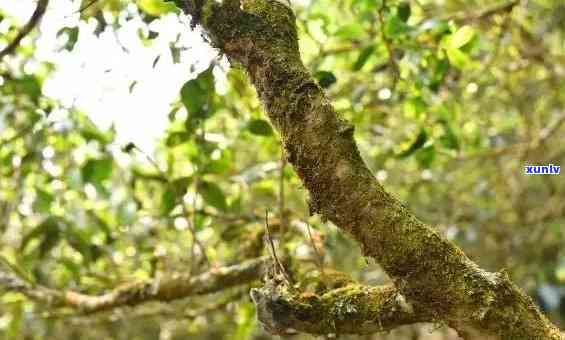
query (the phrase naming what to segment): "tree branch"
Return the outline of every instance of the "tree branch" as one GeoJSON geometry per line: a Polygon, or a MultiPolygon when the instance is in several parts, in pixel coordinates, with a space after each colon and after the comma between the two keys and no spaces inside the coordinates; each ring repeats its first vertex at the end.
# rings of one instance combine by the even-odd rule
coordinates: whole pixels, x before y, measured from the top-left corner
{"type": "Polygon", "coordinates": [[[461,24],[470,23],[474,21],[478,21],[487,19],[495,15],[499,14],[510,13],[513,9],[515,7],[519,5],[519,0],[511,0],[511,1],[499,3],[485,9],[476,13],[470,15],[464,12],[455,14],[444,19],[445,21],[454,20],[461,24]]]}
{"type": "Polygon", "coordinates": [[[18,33],[13,41],[0,51],[0,61],[6,56],[13,53],[19,45],[22,40],[38,25],[41,19],[45,13],[49,2],[49,0],[39,0],[35,10],[28,22],[24,25],[18,33]]]}
{"type": "Polygon", "coordinates": [[[286,290],[276,285],[268,284],[260,289],[251,289],[251,296],[257,307],[257,315],[264,328],[273,334],[284,335],[296,331],[319,335],[326,334],[367,334],[388,331],[401,326],[421,322],[433,321],[433,317],[422,310],[415,310],[413,306],[407,302],[397,289],[391,285],[387,286],[374,287],[357,284],[350,284],[343,287],[328,291],[321,295],[310,293],[300,293],[286,290]]]}
{"type": "Polygon", "coordinates": [[[70,307],[79,310],[84,313],[92,313],[109,310],[117,307],[138,305],[148,301],[169,301],[195,295],[203,295],[223,290],[232,287],[249,283],[260,278],[267,261],[267,257],[259,257],[235,265],[212,269],[208,272],[192,277],[186,274],[177,274],[167,275],[159,280],[150,280],[125,284],[107,293],[96,296],[70,291],[60,291],[32,284],[14,273],[4,269],[0,270],[0,287],[8,291],[19,292],[34,301],[56,307],[70,307]]]}
{"type": "Polygon", "coordinates": [[[353,126],[339,117],[322,90],[308,72],[300,59],[294,15],[289,7],[273,0],[248,0],[242,2],[242,9],[228,8],[213,0],[204,0],[199,3],[192,1],[189,9],[196,8],[195,23],[201,24],[208,33],[212,43],[226,54],[231,62],[241,65],[247,72],[257,91],[270,120],[280,132],[288,158],[310,194],[310,210],[333,222],[342,230],[353,236],[362,247],[364,254],[374,258],[394,281],[401,294],[413,305],[428,311],[455,329],[463,336],[477,332],[499,339],[560,339],[559,331],[539,311],[531,299],[512,283],[505,273],[490,273],[481,269],[456,246],[410,213],[405,206],[382,187],[362,160],[353,136],[353,126]]]}

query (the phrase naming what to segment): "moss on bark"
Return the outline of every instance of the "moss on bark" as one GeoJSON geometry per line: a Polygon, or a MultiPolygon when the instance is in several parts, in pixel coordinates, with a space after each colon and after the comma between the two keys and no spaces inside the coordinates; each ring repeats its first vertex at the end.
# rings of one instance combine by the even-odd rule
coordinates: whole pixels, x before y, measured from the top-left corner
{"type": "Polygon", "coordinates": [[[339,117],[300,59],[294,16],[290,8],[274,0],[242,0],[242,9],[233,9],[211,0],[204,4],[199,22],[209,34],[214,45],[226,54],[231,61],[245,69],[257,91],[267,114],[280,133],[290,162],[310,193],[310,212],[320,214],[356,239],[366,255],[373,257],[395,281],[397,288],[408,301],[426,313],[444,321],[464,335],[469,329],[495,336],[499,339],[561,339],[558,330],[540,313],[531,300],[503,274],[483,271],[457,247],[415,217],[395,198],[384,190],[362,160],[353,137],[353,127],[339,117]]]}
{"type": "Polygon", "coordinates": [[[251,294],[258,310],[258,318],[271,333],[283,335],[288,333],[290,329],[313,334],[366,334],[387,331],[403,325],[432,320],[430,316],[414,309],[393,286],[370,287],[353,283],[340,288],[330,290],[321,295],[287,290],[279,285],[269,283],[262,288],[252,290],[251,294]]]}

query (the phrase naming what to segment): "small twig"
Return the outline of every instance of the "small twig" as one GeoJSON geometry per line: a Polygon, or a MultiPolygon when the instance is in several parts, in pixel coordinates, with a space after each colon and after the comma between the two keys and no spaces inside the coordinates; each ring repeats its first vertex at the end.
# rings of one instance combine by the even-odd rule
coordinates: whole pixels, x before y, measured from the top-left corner
{"type": "Polygon", "coordinates": [[[563,112],[552,122],[546,127],[542,129],[541,130],[539,134],[538,144],[542,144],[543,143],[549,138],[556,133],[565,122],[565,112],[563,112]]]}
{"type": "Polygon", "coordinates": [[[519,0],[514,0],[504,3],[497,4],[491,7],[470,15],[464,12],[458,13],[448,18],[445,18],[445,20],[449,20],[453,19],[462,23],[468,23],[474,21],[482,20],[487,19],[497,14],[504,13],[508,13],[512,11],[514,7],[519,4],[519,0]]]}
{"type": "Polygon", "coordinates": [[[89,314],[77,313],[73,311],[69,312],[48,312],[40,315],[41,319],[62,321],[76,325],[93,325],[123,322],[125,320],[133,320],[147,318],[165,317],[169,319],[180,320],[178,319],[189,320],[194,319],[199,316],[219,310],[223,309],[229,304],[240,298],[245,294],[239,290],[232,294],[226,297],[219,302],[196,310],[189,309],[188,305],[180,308],[172,307],[168,304],[162,304],[156,308],[154,307],[147,310],[141,310],[118,308],[111,313],[94,318],[89,314]]]}
{"type": "MultiPolygon", "coordinates": [[[[197,237],[196,232],[197,218],[196,207],[198,194],[199,180],[199,176],[198,176],[200,169],[200,153],[198,156],[198,161],[196,165],[196,171],[194,172],[193,179],[194,177],[193,183],[194,191],[192,199],[192,208],[193,212],[192,215],[192,219],[189,224],[192,234],[194,240],[191,246],[191,252],[194,256],[194,247],[195,243],[199,247],[201,252],[204,257],[209,268],[210,266],[210,262],[205,252],[205,248],[197,237]]],[[[200,136],[202,141],[206,140],[205,139],[205,127],[203,123],[199,122],[201,125],[201,129],[200,136]]],[[[184,203],[183,208],[184,210],[184,203]]]]}
{"type": "Polygon", "coordinates": [[[145,157],[148,162],[165,178],[167,178],[164,172],[160,167],[156,161],[148,154],[142,150],[136,145],[135,144],[131,144],[136,151],[145,157]]]}
{"type": "Polygon", "coordinates": [[[323,258],[321,254],[316,246],[312,236],[311,231],[310,225],[306,219],[305,221],[307,228],[307,232],[313,249],[316,255],[317,260],[320,272],[322,277],[325,277],[324,272],[324,263],[323,258]]]}
{"type": "Polygon", "coordinates": [[[8,44],[5,48],[0,51],[0,61],[6,56],[13,53],[17,48],[21,42],[39,23],[41,19],[44,15],[48,6],[49,0],[39,0],[36,8],[34,12],[28,22],[24,25],[15,38],[12,42],[8,44]]]}
{"type": "Polygon", "coordinates": [[[392,69],[393,74],[393,78],[392,89],[394,90],[400,77],[400,73],[398,64],[395,58],[394,51],[390,40],[387,36],[385,30],[386,26],[384,20],[384,11],[386,8],[386,0],[383,0],[381,5],[378,11],[378,21],[379,19],[381,37],[386,48],[388,53],[389,59],[389,64],[392,69]]]}
{"type": "MultiPolygon", "coordinates": [[[[183,203],[182,205],[183,211],[187,217],[187,221],[188,223],[189,229],[193,238],[193,242],[191,248],[191,252],[194,257],[194,245],[198,246],[200,250],[202,256],[207,265],[208,269],[211,265],[210,261],[206,253],[206,249],[205,247],[197,236],[196,232],[195,225],[190,219],[189,216],[189,212],[184,205],[183,203]]],[[[197,216],[196,215],[193,208],[193,216],[197,216]]]]}
{"type": "Polygon", "coordinates": [[[268,218],[269,220],[268,211],[267,209],[265,212],[265,222],[266,236],[270,246],[271,250],[271,254],[274,260],[275,264],[279,269],[281,273],[289,284],[292,282],[286,271],[284,267],[280,261],[277,255],[272,237],[270,232],[269,223],[268,218]]]}
{"type": "MultiPolygon", "coordinates": [[[[195,207],[195,203],[196,197],[194,197],[193,202],[193,220],[191,221],[189,217],[190,215],[183,202],[181,202],[181,206],[184,214],[187,219],[189,230],[191,233],[193,241],[191,245],[191,271],[194,266],[195,246],[198,246],[202,255],[202,256],[208,267],[210,267],[210,262],[207,256],[205,247],[198,238],[196,234],[195,223],[195,218],[196,214],[195,207]]],[[[164,171],[160,168],[158,164],[153,158],[138,147],[134,144],[132,144],[134,150],[143,155],[154,168],[158,171],[161,176],[165,180],[168,187],[173,190],[175,189],[172,185],[164,171]]]]}

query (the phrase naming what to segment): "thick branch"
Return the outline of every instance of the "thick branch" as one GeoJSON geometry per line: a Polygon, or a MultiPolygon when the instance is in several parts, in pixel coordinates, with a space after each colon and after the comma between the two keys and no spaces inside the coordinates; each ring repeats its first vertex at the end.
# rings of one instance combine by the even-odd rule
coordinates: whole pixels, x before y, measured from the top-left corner
{"type": "Polygon", "coordinates": [[[267,284],[264,288],[251,290],[251,295],[257,307],[258,319],[270,333],[281,335],[287,334],[294,330],[314,334],[367,334],[388,331],[400,326],[420,322],[431,321],[434,319],[423,311],[415,310],[393,286],[372,287],[356,284],[351,284],[341,288],[331,290],[321,295],[310,293],[299,293],[286,290],[280,286],[267,284]]]}
{"type": "Polygon", "coordinates": [[[176,274],[169,276],[165,275],[162,279],[131,283],[123,285],[105,294],[96,296],[69,291],[64,292],[31,284],[14,274],[4,270],[0,270],[0,288],[9,291],[20,292],[34,301],[47,304],[54,307],[69,307],[77,309],[85,313],[92,313],[124,306],[133,306],[149,301],[169,301],[195,295],[202,295],[220,291],[232,287],[249,283],[260,278],[267,260],[265,256],[230,266],[215,268],[205,273],[192,277],[186,274],[176,274]]]}
{"type": "Polygon", "coordinates": [[[494,336],[498,339],[561,339],[558,330],[541,314],[532,301],[502,273],[494,274],[482,270],[457,247],[410,213],[402,203],[385,191],[362,160],[353,137],[353,126],[339,118],[324,93],[311,76],[300,59],[294,16],[290,8],[275,0],[242,0],[242,9],[227,8],[213,0],[206,0],[200,7],[194,1],[191,8],[197,8],[198,22],[206,29],[213,44],[224,52],[232,62],[239,64],[248,72],[271,121],[280,132],[290,162],[310,193],[311,212],[320,214],[354,237],[360,244],[365,254],[374,258],[395,281],[398,288],[409,303],[438,317],[465,336],[471,330],[494,336]]]}
{"type": "Polygon", "coordinates": [[[28,22],[23,26],[16,36],[13,41],[8,44],[5,48],[0,51],[0,61],[6,56],[14,52],[19,45],[22,40],[38,25],[41,19],[45,13],[49,2],[49,0],[39,0],[35,10],[28,22]]]}

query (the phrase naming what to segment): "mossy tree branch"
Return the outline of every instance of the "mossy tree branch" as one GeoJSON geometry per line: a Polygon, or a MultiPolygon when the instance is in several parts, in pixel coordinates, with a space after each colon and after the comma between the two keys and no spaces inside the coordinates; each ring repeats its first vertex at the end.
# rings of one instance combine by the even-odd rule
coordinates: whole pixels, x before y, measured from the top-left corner
{"type": "Polygon", "coordinates": [[[422,310],[418,310],[408,303],[393,285],[376,287],[365,286],[356,283],[328,291],[320,295],[309,293],[301,293],[291,290],[286,290],[283,286],[274,284],[270,281],[263,288],[251,290],[251,295],[256,305],[258,318],[264,327],[272,334],[284,335],[296,331],[319,335],[326,334],[369,334],[379,332],[388,331],[403,325],[407,325],[419,322],[433,322],[433,317],[422,310]]]}
{"type": "Polygon", "coordinates": [[[541,314],[532,301],[503,273],[490,273],[481,269],[456,246],[411,214],[401,202],[384,190],[362,160],[353,137],[354,127],[338,116],[322,90],[317,84],[303,64],[299,55],[295,18],[290,8],[277,0],[243,0],[238,8],[212,0],[180,1],[190,3],[185,9],[207,32],[213,45],[226,54],[230,61],[246,70],[259,95],[268,116],[281,135],[288,159],[310,193],[311,212],[320,214],[354,237],[362,247],[364,254],[374,258],[395,282],[397,288],[409,303],[447,323],[465,337],[479,332],[499,339],[560,339],[559,330],[541,314]]]}
{"type": "Polygon", "coordinates": [[[51,307],[70,307],[86,314],[104,311],[120,307],[138,305],[150,301],[160,301],[164,302],[196,295],[202,295],[217,292],[233,287],[249,283],[259,279],[268,260],[266,257],[260,257],[230,266],[216,268],[196,276],[192,276],[188,274],[178,274],[164,275],[162,279],[157,279],[130,283],[122,285],[105,294],[94,296],[71,291],[60,291],[32,284],[14,273],[4,268],[0,269],[0,288],[7,291],[18,292],[36,302],[45,304],[51,307]]]}

